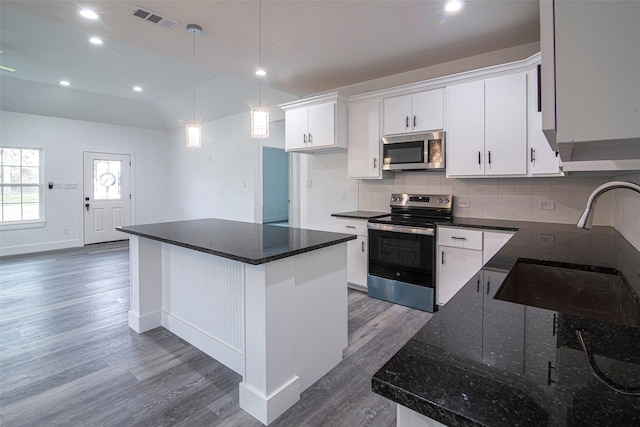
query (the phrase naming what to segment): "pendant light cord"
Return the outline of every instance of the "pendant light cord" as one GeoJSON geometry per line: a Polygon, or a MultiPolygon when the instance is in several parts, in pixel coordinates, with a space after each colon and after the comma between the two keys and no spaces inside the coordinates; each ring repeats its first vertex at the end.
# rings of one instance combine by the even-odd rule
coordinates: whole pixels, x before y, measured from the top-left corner
{"type": "Polygon", "coordinates": [[[192,89],[193,90],[192,97],[192,113],[193,111],[192,123],[195,124],[195,91],[196,69],[196,37],[196,33],[195,31],[191,34],[193,34],[193,67],[192,78],[193,82],[192,89]]]}
{"type": "MultiPolygon", "coordinates": [[[[262,69],[262,0],[259,0],[259,68],[262,69]]],[[[262,106],[261,86],[261,78],[259,75],[258,79],[259,83],[259,107],[261,108],[262,106]]]]}

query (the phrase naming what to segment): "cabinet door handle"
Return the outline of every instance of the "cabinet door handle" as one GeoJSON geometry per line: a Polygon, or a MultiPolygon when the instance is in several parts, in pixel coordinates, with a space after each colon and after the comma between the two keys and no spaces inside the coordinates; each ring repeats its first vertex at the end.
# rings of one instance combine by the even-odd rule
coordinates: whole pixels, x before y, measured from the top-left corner
{"type": "Polygon", "coordinates": [[[452,239],[457,240],[466,240],[466,237],[461,237],[451,236],[452,239]]]}
{"type": "Polygon", "coordinates": [[[361,242],[361,250],[363,254],[365,251],[365,242],[363,242],[365,241],[361,242]]]}
{"type": "Polygon", "coordinates": [[[374,157],[373,160],[373,167],[374,169],[377,168],[377,158],[374,157]]]}
{"type": "Polygon", "coordinates": [[[306,146],[307,143],[307,134],[303,134],[303,141],[306,146]]]}
{"type": "Polygon", "coordinates": [[[413,127],[415,128],[417,125],[417,117],[415,114],[413,117],[413,127]]]}
{"type": "Polygon", "coordinates": [[[551,371],[557,369],[552,365],[551,361],[548,361],[548,369],[547,384],[550,385],[556,381],[551,378],[551,371]]]}
{"type": "Polygon", "coordinates": [[[482,152],[478,151],[478,165],[481,165],[481,153],[482,152]]]}
{"type": "Polygon", "coordinates": [[[357,228],[354,226],[348,225],[344,226],[347,228],[353,229],[357,228]]]}
{"type": "Polygon", "coordinates": [[[488,162],[490,166],[491,164],[491,153],[492,152],[488,151],[488,162]]]}
{"type": "Polygon", "coordinates": [[[490,291],[490,280],[487,280],[487,295],[489,295],[490,291]]]}
{"type": "Polygon", "coordinates": [[[409,116],[406,116],[405,119],[405,128],[408,129],[409,127],[409,116]]]}
{"type": "Polygon", "coordinates": [[[531,162],[535,162],[535,150],[534,148],[530,148],[530,160],[531,162]]]}
{"type": "Polygon", "coordinates": [[[478,275],[477,280],[477,293],[479,293],[480,289],[480,280],[478,275]]]}
{"type": "Polygon", "coordinates": [[[312,136],[313,135],[309,133],[308,136],[309,144],[313,145],[312,136]]]}
{"type": "Polygon", "coordinates": [[[444,251],[441,251],[441,264],[444,264],[444,251]]]}

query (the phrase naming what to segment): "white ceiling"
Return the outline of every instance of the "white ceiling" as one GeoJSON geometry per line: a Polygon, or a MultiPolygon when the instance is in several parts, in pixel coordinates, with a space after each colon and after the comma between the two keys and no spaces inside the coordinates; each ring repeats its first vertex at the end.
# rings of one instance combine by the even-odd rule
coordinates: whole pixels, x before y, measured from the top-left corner
{"type": "MultiPolygon", "coordinates": [[[[208,111],[202,118],[209,120],[243,111],[256,102],[259,84],[253,73],[258,63],[259,2],[246,0],[224,1],[211,0],[193,1],[7,1],[0,2],[0,50],[0,64],[18,69],[15,73],[1,72],[3,91],[23,109],[27,107],[19,88],[36,85],[57,86],[60,79],[68,79],[73,85],[68,89],[146,104],[160,116],[165,128],[174,128],[189,118],[183,115],[191,109],[193,36],[186,31],[186,24],[199,24],[205,32],[196,38],[196,75],[199,101],[196,108],[208,111]],[[140,6],[180,23],[170,30],[128,15],[135,6],[140,6]],[[102,16],[98,21],[88,21],[77,14],[81,6],[91,8],[102,16]],[[89,36],[99,36],[105,41],[102,47],[88,43],[89,36]],[[139,84],[145,91],[137,94],[130,89],[139,84]]],[[[348,1],[262,0],[262,61],[269,74],[263,81],[263,103],[272,105],[303,96],[407,71],[539,40],[538,0],[468,0],[459,14],[448,16],[442,11],[443,0],[406,1],[388,0],[352,0],[348,1]]],[[[11,109],[8,99],[3,101],[3,108],[11,109]]]]}

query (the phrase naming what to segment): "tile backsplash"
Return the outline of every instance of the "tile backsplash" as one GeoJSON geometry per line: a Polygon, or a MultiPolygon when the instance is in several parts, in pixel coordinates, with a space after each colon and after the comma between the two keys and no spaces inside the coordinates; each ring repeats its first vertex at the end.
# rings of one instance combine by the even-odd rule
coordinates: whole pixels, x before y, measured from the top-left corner
{"type": "MultiPolygon", "coordinates": [[[[613,226],[635,247],[640,251],[640,194],[629,190],[620,189],[609,191],[614,195],[613,220],[613,226]]],[[[616,177],[616,180],[635,182],[640,185],[640,174],[627,175],[616,177]]]]}
{"type": "MultiPolygon", "coordinates": [[[[445,173],[423,172],[393,174],[389,179],[359,181],[358,196],[358,208],[363,210],[388,211],[390,193],[399,193],[454,194],[454,217],[492,218],[541,222],[576,223],[583,211],[587,200],[592,190],[599,185],[612,179],[600,177],[570,177],[501,178],[465,179],[446,178],[445,173]]],[[[594,225],[613,225],[614,195],[610,192],[600,197],[594,219],[594,225]]],[[[633,203],[625,199],[620,203],[633,203]]]]}

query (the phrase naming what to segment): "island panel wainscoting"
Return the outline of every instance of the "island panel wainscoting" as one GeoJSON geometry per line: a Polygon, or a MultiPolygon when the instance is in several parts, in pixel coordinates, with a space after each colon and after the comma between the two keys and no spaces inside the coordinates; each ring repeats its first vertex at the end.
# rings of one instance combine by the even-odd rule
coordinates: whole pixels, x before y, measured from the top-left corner
{"type": "Polygon", "coordinates": [[[267,426],[300,399],[300,393],[340,362],[347,344],[347,284],[346,261],[347,241],[357,238],[351,235],[216,219],[195,220],[119,227],[120,231],[130,234],[131,280],[131,304],[129,314],[129,327],[140,333],[162,326],[243,376],[239,387],[240,407],[267,426]]]}

